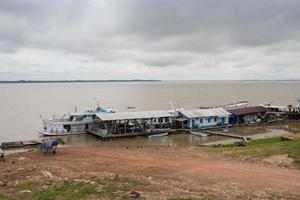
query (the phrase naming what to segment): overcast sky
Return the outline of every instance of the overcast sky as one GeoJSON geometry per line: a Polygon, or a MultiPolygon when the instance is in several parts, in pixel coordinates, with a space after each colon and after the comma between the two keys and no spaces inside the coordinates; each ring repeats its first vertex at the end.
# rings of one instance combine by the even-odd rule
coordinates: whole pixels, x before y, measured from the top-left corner
{"type": "Polygon", "coordinates": [[[0,0],[0,80],[11,80],[28,79],[43,80],[66,79],[137,79],[187,80],[268,79],[300,79],[300,0],[141,0],[0,0]]]}

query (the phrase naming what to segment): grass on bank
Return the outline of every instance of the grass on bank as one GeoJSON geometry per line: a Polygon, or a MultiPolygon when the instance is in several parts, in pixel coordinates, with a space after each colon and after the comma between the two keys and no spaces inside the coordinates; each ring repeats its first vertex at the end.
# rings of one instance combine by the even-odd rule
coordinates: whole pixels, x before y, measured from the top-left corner
{"type": "Polygon", "coordinates": [[[45,189],[35,183],[27,181],[20,184],[21,186],[16,189],[15,194],[10,194],[10,197],[6,194],[0,194],[0,200],[16,200],[20,199],[25,200],[64,200],[71,200],[94,199],[122,199],[126,200],[133,199],[144,199],[143,197],[139,197],[135,198],[131,197],[130,192],[135,190],[137,188],[146,186],[147,184],[141,181],[133,180],[128,178],[120,177],[114,177],[112,178],[108,178],[98,179],[92,182],[67,182],[51,186],[45,189]],[[21,190],[30,190],[32,193],[20,193],[21,190]]]}
{"type": "Polygon", "coordinates": [[[278,137],[274,138],[270,138],[266,139],[255,140],[245,143],[237,143],[228,145],[224,145],[220,147],[207,147],[206,149],[211,152],[223,153],[223,154],[234,157],[244,156],[256,158],[264,158],[269,157],[275,155],[288,154],[289,157],[293,159],[295,164],[300,167],[300,141],[282,141],[282,139],[278,137]]]}

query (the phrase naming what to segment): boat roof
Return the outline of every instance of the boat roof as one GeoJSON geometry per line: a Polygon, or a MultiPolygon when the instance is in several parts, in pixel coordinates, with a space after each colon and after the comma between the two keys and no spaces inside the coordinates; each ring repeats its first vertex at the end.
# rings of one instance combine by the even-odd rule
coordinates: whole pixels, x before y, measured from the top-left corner
{"type": "Polygon", "coordinates": [[[241,104],[247,104],[248,106],[249,102],[250,101],[238,101],[234,103],[230,103],[223,106],[225,107],[228,106],[235,106],[241,104]]]}
{"type": "Polygon", "coordinates": [[[100,111],[92,111],[80,112],[70,113],[71,116],[78,116],[91,115],[102,114],[106,114],[110,112],[106,112],[102,110],[100,111]]]}
{"type": "Polygon", "coordinates": [[[287,109],[287,106],[279,106],[268,104],[262,104],[260,105],[266,108],[274,108],[283,109],[287,109]]]}
{"type": "Polygon", "coordinates": [[[95,112],[77,112],[75,113],[70,113],[71,116],[77,116],[90,115],[95,115],[95,112]]]}
{"type": "Polygon", "coordinates": [[[222,108],[216,108],[214,109],[200,109],[186,110],[180,111],[181,114],[188,118],[192,118],[209,117],[225,117],[230,115],[230,113],[224,109],[222,108]]]}
{"type": "Polygon", "coordinates": [[[100,120],[105,121],[121,120],[134,119],[146,119],[157,118],[168,117],[172,117],[172,114],[167,111],[163,110],[158,110],[156,111],[136,111],[126,112],[108,113],[104,114],[98,113],[96,113],[97,116],[100,120]]]}

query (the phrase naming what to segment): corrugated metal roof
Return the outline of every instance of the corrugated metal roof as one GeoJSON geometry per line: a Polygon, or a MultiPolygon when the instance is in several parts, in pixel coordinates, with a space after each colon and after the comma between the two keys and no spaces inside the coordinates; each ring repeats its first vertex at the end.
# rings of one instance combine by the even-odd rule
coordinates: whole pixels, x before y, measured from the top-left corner
{"type": "Polygon", "coordinates": [[[181,114],[188,118],[192,118],[209,117],[226,117],[230,115],[231,114],[222,108],[217,108],[215,109],[202,109],[186,110],[180,111],[181,114]]]}
{"type": "Polygon", "coordinates": [[[157,110],[159,111],[140,111],[124,112],[110,113],[100,114],[96,113],[97,117],[103,121],[119,120],[134,119],[145,119],[154,118],[167,117],[171,117],[172,115],[167,111],[161,110],[157,110]]]}
{"type": "Polygon", "coordinates": [[[249,107],[234,109],[230,110],[230,112],[235,114],[238,115],[242,115],[251,114],[260,113],[267,112],[267,108],[260,106],[251,106],[253,107],[249,107]]]}

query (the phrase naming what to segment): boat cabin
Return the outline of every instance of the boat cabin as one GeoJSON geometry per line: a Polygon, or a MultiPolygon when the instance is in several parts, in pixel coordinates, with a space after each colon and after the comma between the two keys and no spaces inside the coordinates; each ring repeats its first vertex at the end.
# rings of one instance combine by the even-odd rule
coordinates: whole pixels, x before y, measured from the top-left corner
{"type": "Polygon", "coordinates": [[[267,103],[263,104],[260,104],[260,106],[262,106],[266,108],[269,113],[271,112],[276,113],[284,113],[288,112],[288,107],[286,106],[278,106],[267,103]]]}

